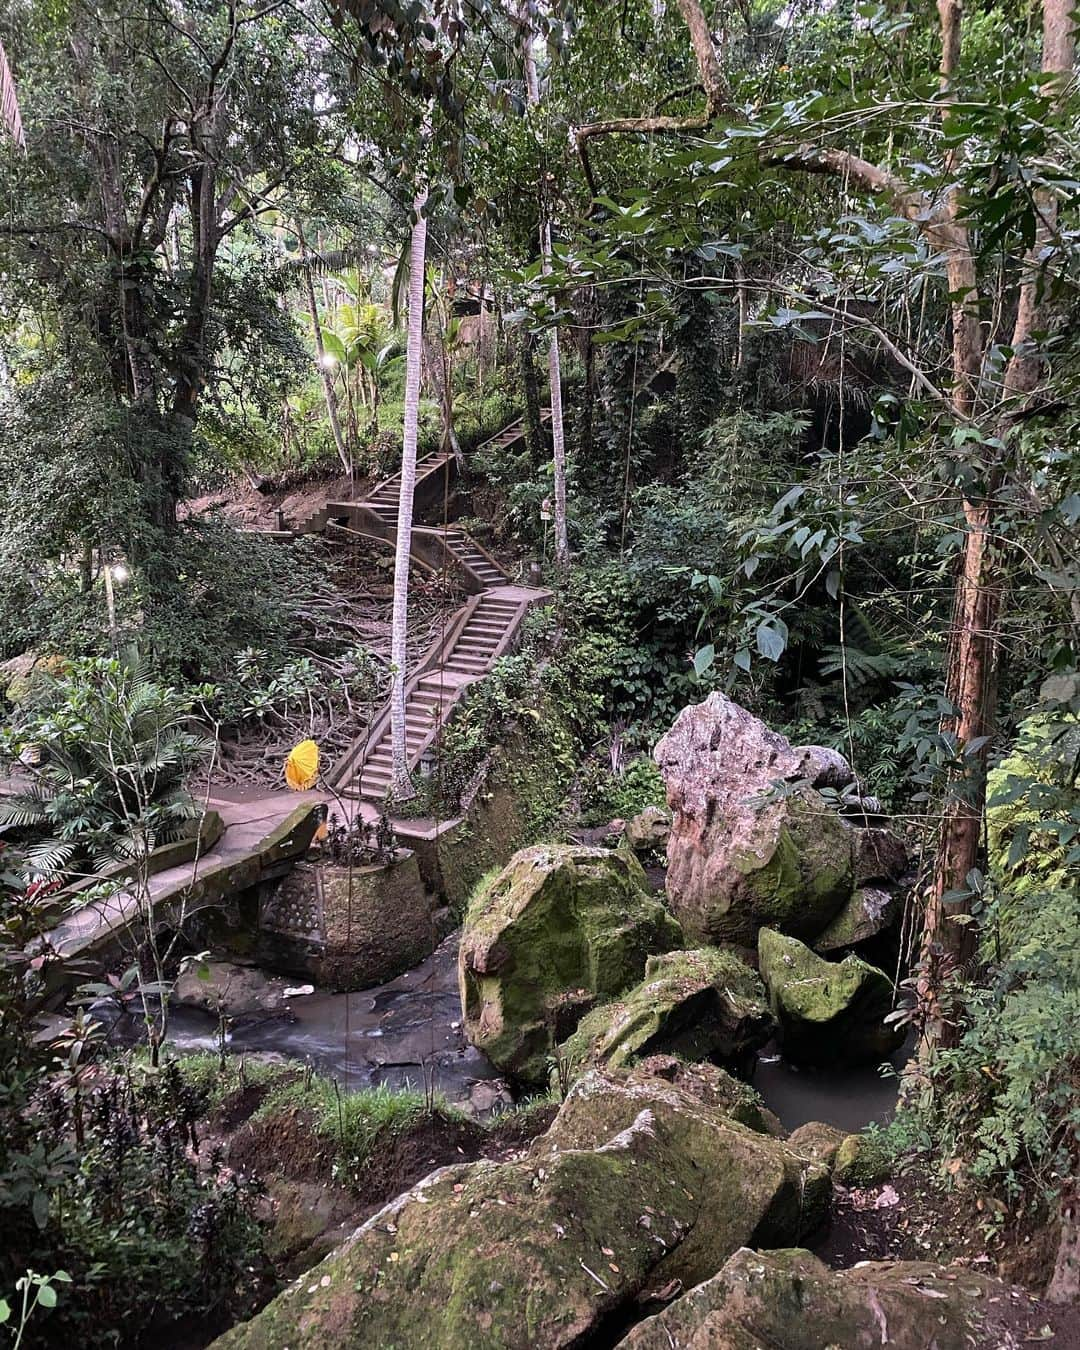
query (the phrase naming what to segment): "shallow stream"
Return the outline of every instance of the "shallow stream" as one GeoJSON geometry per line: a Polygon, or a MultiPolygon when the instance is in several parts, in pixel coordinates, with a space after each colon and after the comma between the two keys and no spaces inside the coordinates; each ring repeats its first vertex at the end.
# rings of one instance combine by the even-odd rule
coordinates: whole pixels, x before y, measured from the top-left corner
{"type": "MultiPolygon", "coordinates": [[[[509,1087],[486,1058],[467,1043],[462,1031],[456,972],[456,931],[422,964],[383,985],[350,994],[316,993],[292,998],[289,1013],[236,1018],[227,1033],[227,1049],[234,1054],[269,1052],[305,1063],[351,1090],[382,1084],[395,1088],[429,1086],[480,1116],[512,1100],[509,1087]]],[[[872,1121],[886,1122],[895,1111],[899,1079],[881,1075],[874,1066],[850,1070],[801,1070],[789,1065],[771,1045],[760,1057],[752,1084],[788,1130],[815,1119],[854,1132],[872,1121]]],[[[215,1015],[191,1007],[173,1006],[168,1041],[179,1052],[218,1050],[218,1023],[215,1015]]],[[[899,1070],[911,1052],[906,1045],[890,1061],[899,1070]]],[[[116,1027],[113,1034],[136,1039],[140,1029],[116,1027]]]]}
{"type": "MultiPolygon", "coordinates": [[[[317,993],[292,997],[289,1013],[237,1017],[227,1031],[227,1049],[234,1054],[270,1052],[311,1065],[316,1071],[336,1079],[347,1091],[385,1084],[393,1088],[431,1088],[483,1116],[501,1101],[510,1102],[510,1092],[494,1067],[465,1040],[462,1030],[456,971],[457,932],[453,934],[422,964],[383,985],[350,994],[317,993]]],[[[218,1019],[211,1013],[187,1006],[173,1006],[167,1042],[178,1052],[218,1051],[218,1019]]],[[[137,1038],[139,1029],[115,1027],[114,1035],[137,1038]]]]}

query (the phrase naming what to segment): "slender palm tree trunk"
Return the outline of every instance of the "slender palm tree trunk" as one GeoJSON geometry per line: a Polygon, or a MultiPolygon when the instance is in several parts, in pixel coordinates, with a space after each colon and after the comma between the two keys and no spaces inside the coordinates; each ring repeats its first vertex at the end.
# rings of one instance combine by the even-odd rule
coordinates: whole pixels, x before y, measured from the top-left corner
{"type": "Polygon", "coordinates": [[[407,640],[409,569],[416,467],[420,388],[423,353],[423,321],[427,222],[423,213],[427,196],[426,189],[420,189],[414,198],[410,256],[403,441],[396,543],[391,645],[392,684],[391,693],[391,725],[393,792],[396,798],[406,799],[413,794],[407,752],[405,690],[407,675],[407,640]]]}
{"type": "MultiPolygon", "coordinates": [[[[569,555],[566,508],[566,457],[561,385],[561,363],[558,328],[553,326],[549,345],[549,376],[553,454],[555,559],[561,571],[569,566],[569,555]]],[[[533,35],[527,9],[523,4],[520,11],[521,30],[527,102],[530,107],[538,107],[540,100],[538,76],[532,47],[533,35]]],[[[541,207],[540,245],[543,274],[551,273],[552,248],[551,227],[543,201],[541,207]]]]}

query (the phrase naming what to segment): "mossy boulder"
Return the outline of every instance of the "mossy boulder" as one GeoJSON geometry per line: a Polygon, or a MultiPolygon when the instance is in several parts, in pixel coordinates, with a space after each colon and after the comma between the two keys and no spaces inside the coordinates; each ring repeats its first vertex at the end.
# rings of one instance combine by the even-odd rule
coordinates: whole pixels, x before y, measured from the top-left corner
{"type": "Polygon", "coordinates": [[[722,1071],[710,1065],[682,1065],[673,1074],[662,1057],[660,1074],[651,1060],[629,1071],[592,1070],[575,1083],[547,1134],[533,1145],[536,1152],[604,1146],[604,1141],[630,1128],[644,1111],[660,1137],[669,1141],[679,1159],[691,1159],[694,1180],[690,1188],[699,1210],[694,1228],[660,1259],[652,1275],[658,1283],[677,1278],[687,1287],[716,1270],[718,1252],[729,1252],[743,1243],[768,1246],[790,1244],[793,1234],[812,1234],[824,1221],[832,1188],[827,1168],[792,1151],[786,1143],[736,1122],[728,1113],[730,1091],[722,1071]]]}
{"type": "Polygon", "coordinates": [[[547,1083],[549,1057],[587,1010],[640,980],[649,955],[681,946],[681,929],[662,904],[648,893],[644,870],[629,851],[546,845],[522,850],[476,894],[466,917],[459,953],[459,984],[466,1037],[502,1071],[529,1085],[547,1083]]]}
{"type": "Polygon", "coordinates": [[[838,1185],[848,1188],[867,1188],[876,1186],[887,1180],[893,1169],[893,1159],[882,1137],[876,1133],[857,1133],[845,1136],[840,1143],[833,1161],[833,1176],[838,1185]]]}
{"type": "Polygon", "coordinates": [[[911,1262],[865,1262],[852,1269],[832,1270],[807,1250],[792,1249],[763,1252],[739,1250],[717,1274],[638,1326],[619,1343],[620,1350],[761,1350],[817,1350],[891,1345],[898,1350],[963,1350],[980,1343],[982,1325],[991,1295],[1008,1295],[997,1281],[958,1268],[911,1262]]]}
{"type": "Polygon", "coordinates": [[[693,1063],[674,1055],[656,1054],[640,1060],[635,1067],[643,1074],[664,1079],[695,1095],[726,1116],[756,1132],[782,1139],[787,1138],[787,1132],[775,1114],[766,1107],[763,1098],[749,1083],[735,1077],[719,1066],[693,1063]]]}
{"type": "Polygon", "coordinates": [[[790,1148],[801,1155],[820,1163],[831,1170],[834,1168],[838,1152],[845,1140],[844,1132],[825,1122],[810,1121],[792,1131],[787,1141],[790,1148]]]}
{"type": "Polygon", "coordinates": [[[672,1278],[696,1284],[743,1243],[793,1238],[804,1227],[800,1191],[821,1192],[818,1173],[807,1180],[804,1162],[776,1141],[735,1124],[695,1089],[636,1071],[630,1075],[588,1074],[576,1086],[547,1134],[516,1159],[455,1165],[437,1171],[364,1223],[341,1248],[287,1289],[249,1323],[233,1329],[214,1345],[220,1350],[488,1350],[548,1350],[585,1344],[606,1322],[631,1314],[642,1291],[672,1278]]]}
{"type": "Polygon", "coordinates": [[[771,926],[804,938],[812,938],[830,922],[852,894],[854,832],[813,787],[819,769],[832,781],[838,772],[831,756],[827,767],[818,766],[813,754],[797,748],[719,692],[699,705],[684,709],[655,749],[655,758],[663,774],[673,821],[667,852],[667,892],[673,911],[691,940],[705,944],[728,942],[752,944],[760,927],[771,926]]]}
{"type": "Polygon", "coordinates": [[[867,827],[854,826],[852,831],[854,844],[854,882],[857,887],[869,883],[881,885],[897,881],[907,872],[909,865],[908,851],[903,839],[891,829],[877,826],[867,827]]]}
{"type": "Polygon", "coordinates": [[[739,1070],[746,1068],[758,1049],[771,1038],[775,1024],[759,977],[731,951],[707,948],[691,951],[674,951],[648,958],[644,979],[623,996],[588,1013],[570,1038],[560,1047],[560,1064],[573,1075],[586,1065],[626,1066],[637,1058],[660,1053],[677,1054],[691,1060],[715,1060],[739,1070]]]}
{"type": "Polygon", "coordinates": [[[770,929],[762,929],[758,941],[759,968],[769,996],[770,1006],[779,1023],[782,1052],[793,1062],[822,1065],[871,1063],[886,1059],[904,1040],[904,1031],[883,1021],[892,1008],[893,986],[886,974],[858,957],[850,956],[836,964],[816,955],[804,943],[770,929]]]}
{"type": "Polygon", "coordinates": [[[654,850],[662,850],[670,835],[672,815],[665,807],[650,805],[625,823],[622,833],[627,845],[636,852],[648,853],[654,850]]]}

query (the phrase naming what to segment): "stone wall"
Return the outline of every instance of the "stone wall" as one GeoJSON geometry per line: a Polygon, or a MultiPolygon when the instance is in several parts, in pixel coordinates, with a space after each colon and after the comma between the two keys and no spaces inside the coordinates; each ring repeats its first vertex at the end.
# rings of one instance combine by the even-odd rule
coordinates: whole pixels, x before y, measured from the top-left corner
{"type": "Polygon", "coordinates": [[[322,862],[302,862],[274,888],[268,888],[260,898],[256,960],[268,968],[310,979],[322,987],[338,990],[360,989],[383,983],[427,957],[447,931],[446,915],[425,885],[414,853],[402,849],[393,864],[345,868],[322,862]]]}

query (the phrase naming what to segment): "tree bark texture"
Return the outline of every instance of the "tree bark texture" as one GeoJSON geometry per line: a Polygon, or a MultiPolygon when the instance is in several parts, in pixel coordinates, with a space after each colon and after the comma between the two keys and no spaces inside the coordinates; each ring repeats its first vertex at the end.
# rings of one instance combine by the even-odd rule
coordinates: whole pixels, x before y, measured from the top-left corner
{"type": "Polygon", "coordinates": [[[427,222],[424,212],[427,196],[426,189],[420,189],[414,198],[410,253],[403,442],[396,541],[391,641],[392,686],[391,691],[391,727],[393,790],[395,797],[406,799],[413,794],[408,761],[406,730],[407,637],[410,557],[414,499],[423,339],[427,222]]]}

